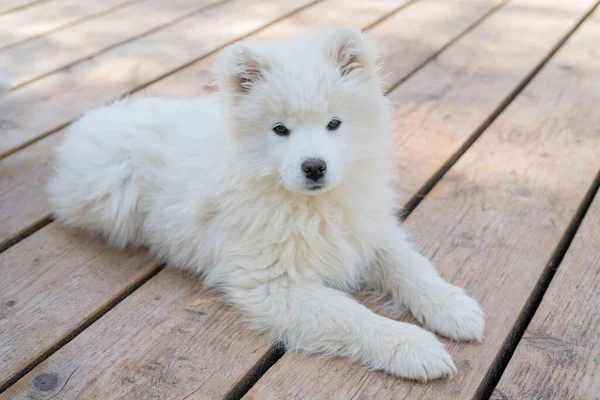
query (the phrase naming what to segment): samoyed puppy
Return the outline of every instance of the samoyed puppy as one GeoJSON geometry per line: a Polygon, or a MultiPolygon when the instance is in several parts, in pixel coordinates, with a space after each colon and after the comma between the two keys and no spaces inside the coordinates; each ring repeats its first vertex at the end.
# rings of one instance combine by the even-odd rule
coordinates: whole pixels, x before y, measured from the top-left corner
{"type": "Polygon", "coordinates": [[[476,301],[442,279],[428,260],[413,248],[399,224],[392,181],[391,136],[393,128],[390,106],[382,93],[373,45],[358,28],[341,27],[313,36],[303,36],[279,42],[240,42],[224,50],[216,67],[218,93],[188,101],[155,97],[124,100],[90,111],[72,126],[64,143],[57,150],[56,170],[48,189],[56,218],[67,225],[101,234],[115,246],[147,246],[153,254],[170,264],[201,274],[207,284],[218,289],[247,316],[250,326],[290,349],[346,357],[368,367],[411,379],[426,380],[452,376],[456,370],[454,361],[434,335],[421,327],[378,316],[346,293],[365,283],[390,296],[396,304],[406,306],[425,328],[458,341],[482,341],[485,317],[476,301]]]}

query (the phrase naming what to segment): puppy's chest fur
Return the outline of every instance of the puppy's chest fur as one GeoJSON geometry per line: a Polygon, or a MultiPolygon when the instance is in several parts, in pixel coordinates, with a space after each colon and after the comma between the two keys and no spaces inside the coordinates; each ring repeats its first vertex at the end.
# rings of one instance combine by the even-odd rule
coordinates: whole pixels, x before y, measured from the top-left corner
{"type": "Polygon", "coordinates": [[[227,225],[221,232],[225,235],[220,260],[233,275],[243,276],[248,285],[276,280],[291,284],[304,281],[318,281],[337,288],[349,289],[357,287],[364,278],[369,264],[373,261],[375,252],[373,236],[369,230],[373,225],[373,216],[335,200],[332,195],[298,200],[287,198],[274,201],[264,198],[245,203],[244,207],[231,206],[220,210],[219,214],[211,223],[227,225]]]}

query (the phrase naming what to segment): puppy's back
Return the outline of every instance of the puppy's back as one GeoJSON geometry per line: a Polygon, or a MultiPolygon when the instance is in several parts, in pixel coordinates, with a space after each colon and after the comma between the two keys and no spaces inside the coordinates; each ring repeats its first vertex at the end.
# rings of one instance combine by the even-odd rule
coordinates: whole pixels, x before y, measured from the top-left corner
{"type": "Polygon", "coordinates": [[[114,245],[147,245],[143,231],[144,219],[148,210],[144,205],[143,199],[153,197],[151,191],[157,191],[166,186],[166,181],[176,177],[179,163],[184,163],[197,148],[199,153],[211,154],[209,148],[217,147],[208,138],[218,136],[214,131],[219,111],[211,108],[212,101],[204,100],[180,100],[150,97],[138,99],[130,99],[113,103],[90,111],[69,128],[66,139],[57,150],[55,164],[55,173],[48,186],[49,195],[55,217],[68,225],[103,235],[114,245]]]}

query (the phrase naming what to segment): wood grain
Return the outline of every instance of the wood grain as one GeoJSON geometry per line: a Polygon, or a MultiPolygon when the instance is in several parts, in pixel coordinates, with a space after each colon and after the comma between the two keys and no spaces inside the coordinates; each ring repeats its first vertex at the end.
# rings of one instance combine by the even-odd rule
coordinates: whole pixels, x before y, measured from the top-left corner
{"type": "Polygon", "coordinates": [[[52,171],[52,164],[53,150],[61,140],[63,134],[51,136],[25,150],[16,153],[0,161],[0,221],[0,249],[4,248],[12,239],[21,235],[32,227],[49,217],[49,208],[46,198],[45,186],[52,171]]]}
{"type": "Polygon", "coordinates": [[[0,399],[41,399],[59,395],[59,399],[183,399],[223,399],[272,347],[259,335],[247,331],[238,312],[220,301],[200,284],[199,280],[174,270],[167,270],[161,272],[108,313],[1,395],[0,399]]]}
{"type": "MultiPolygon", "coordinates": [[[[440,50],[493,9],[502,4],[504,0],[458,0],[451,2],[440,0],[420,0],[407,6],[399,12],[389,16],[372,27],[360,21],[369,21],[367,17],[377,5],[377,1],[366,4],[351,4],[343,0],[335,0],[312,7],[299,15],[294,24],[290,23],[284,28],[279,23],[277,30],[266,29],[254,35],[253,39],[269,40],[291,35],[297,31],[295,24],[301,24],[303,30],[317,31],[333,25],[347,24],[359,17],[354,24],[362,26],[377,43],[379,50],[379,58],[383,65],[382,75],[388,88],[394,86],[427,62],[440,50]],[[327,19],[320,18],[326,10],[336,10],[329,13],[327,19]]],[[[150,94],[180,96],[196,96],[200,93],[198,87],[189,83],[200,82],[205,85],[210,81],[208,69],[216,57],[210,57],[163,79],[138,92],[144,95],[150,94]]]]}
{"type": "MultiPolygon", "coordinates": [[[[368,372],[356,365],[341,359],[331,360],[288,352],[253,387],[244,399],[464,399],[473,397],[519,316],[520,312],[593,180],[599,167],[600,137],[600,115],[597,111],[599,96],[598,54],[593,44],[598,41],[598,16],[586,23],[483,135],[451,169],[409,217],[406,223],[413,234],[418,247],[439,266],[442,276],[462,287],[481,302],[487,315],[486,339],[482,345],[446,342],[458,366],[458,374],[452,381],[423,384],[401,380],[379,372],[368,372]]],[[[529,19],[528,30],[533,34],[538,19],[545,15],[529,4],[517,1],[506,6],[513,18],[516,10],[526,11],[529,19]]],[[[577,11],[551,13],[545,17],[558,21],[557,15],[570,16],[570,24],[590,6],[590,1],[577,11]]],[[[426,141],[429,132],[449,128],[452,124],[424,128],[420,133],[426,141]]],[[[439,110],[437,96],[431,96],[431,109],[439,110]]],[[[488,21],[503,18],[504,8],[488,21]]],[[[411,158],[413,166],[419,166],[419,156],[411,158]]],[[[431,141],[429,149],[445,144],[431,141]]],[[[496,31],[495,37],[501,41],[502,31],[496,31]]],[[[434,78],[445,84],[445,78],[439,75],[434,78]]],[[[489,64],[488,68],[502,68],[502,65],[489,64]]],[[[547,35],[538,38],[548,43],[547,35]]],[[[508,23],[504,29],[514,29],[508,23]]],[[[476,28],[470,35],[479,34],[476,28]]],[[[480,28],[486,30],[487,21],[480,28]]],[[[473,95],[467,91],[465,99],[473,95]]],[[[409,158],[413,152],[405,152],[409,158]]],[[[477,59],[486,59],[480,54],[477,59]]]]}
{"type": "Polygon", "coordinates": [[[553,280],[541,304],[511,359],[492,397],[495,400],[524,399],[582,399],[596,400],[600,391],[600,320],[599,316],[600,304],[600,253],[598,249],[598,239],[600,235],[600,196],[596,195],[595,201],[589,210],[553,280]]]}
{"type": "Polygon", "coordinates": [[[79,235],[61,228],[56,224],[51,224],[0,255],[0,360],[0,388],[17,373],[32,362],[42,353],[63,340],[93,315],[132,286],[144,279],[157,268],[157,263],[152,261],[144,251],[124,252],[109,248],[103,241],[90,239],[85,235],[79,235]]]}
{"type": "Polygon", "coordinates": [[[0,15],[0,52],[8,47],[43,35],[66,25],[70,25],[111,11],[123,5],[141,0],[115,0],[93,1],[69,0],[57,0],[52,2],[43,3],[38,6],[25,9],[20,12],[0,15]]]}
{"type": "MultiPolygon", "coordinates": [[[[510,361],[492,397],[496,400],[523,399],[591,399],[597,399],[600,392],[600,290],[600,252],[598,247],[600,235],[600,194],[597,193],[577,233],[555,275],[540,305],[510,361]]],[[[596,53],[575,67],[576,73],[589,76],[595,74],[595,79],[584,80],[589,90],[600,94],[600,82],[595,71],[600,70],[600,54],[596,53]]],[[[600,38],[600,14],[594,20],[587,23],[582,34],[593,40],[600,38]]],[[[597,115],[589,120],[590,125],[596,123],[596,135],[600,135],[600,125],[597,115]]],[[[583,53],[590,44],[579,43],[583,53]]],[[[562,68],[573,67],[570,62],[562,68]]]]}
{"type": "Polygon", "coordinates": [[[468,141],[470,136],[486,123],[491,116],[508,101],[527,75],[535,70],[551,50],[590,8],[596,2],[587,0],[569,2],[538,0],[513,0],[445,52],[436,58],[390,95],[391,100],[400,106],[396,114],[396,133],[394,137],[397,153],[399,172],[398,190],[402,195],[411,196],[456,152],[468,141]]]}
{"type": "Polygon", "coordinates": [[[26,143],[68,123],[88,109],[130,92],[143,85],[168,73],[189,62],[218,49],[228,43],[249,34],[302,7],[310,4],[316,0],[293,0],[275,3],[267,0],[232,0],[209,9],[199,14],[132,42],[119,46],[68,69],[34,82],[18,90],[9,92],[0,99],[3,128],[0,132],[0,157],[26,143]]]}
{"type": "Polygon", "coordinates": [[[41,76],[53,73],[87,59],[111,48],[171,25],[183,18],[191,16],[209,6],[225,0],[175,0],[166,2],[161,0],[148,0],[141,2],[134,2],[110,13],[64,29],[10,49],[0,52],[0,70],[15,88],[41,76]],[[23,68],[22,64],[27,64],[29,68],[23,68]]]}
{"type": "MultiPolygon", "coordinates": [[[[381,58],[384,68],[383,73],[389,85],[395,84],[413,72],[442,48],[502,2],[498,0],[457,0],[451,3],[444,0],[420,0],[371,28],[368,33],[381,43],[381,58]],[[407,27],[399,31],[398,26],[407,27]]],[[[35,225],[48,216],[48,207],[40,187],[44,185],[51,172],[51,151],[60,140],[61,131],[5,158],[0,161],[0,202],[9,206],[0,209],[0,243],[4,242],[35,225]]],[[[321,3],[309,8],[294,16],[290,21],[284,20],[255,36],[267,39],[291,33],[294,26],[299,30],[317,29],[325,24],[343,24],[351,21],[366,26],[376,19],[373,10],[385,11],[387,2],[351,3],[341,0],[321,3]],[[320,18],[329,9],[337,9],[326,21],[320,18]]],[[[212,79],[208,70],[216,56],[211,56],[155,83],[140,91],[137,95],[149,95],[195,96],[207,93],[211,89],[208,85],[212,79]]],[[[444,160],[443,155],[439,155],[438,163],[423,174],[422,179],[428,178],[444,160]]],[[[413,193],[408,185],[403,187],[403,194],[413,195],[419,186],[413,184],[413,193]]],[[[515,71],[514,81],[519,80],[524,71],[515,71]]],[[[392,94],[391,99],[397,108],[403,107],[392,94]]],[[[401,121],[403,111],[399,108],[397,120],[401,121]]],[[[455,148],[448,147],[447,151],[450,155],[455,148]]],[[[423,185],[423,180],[414,179],[413,181],[423,185]]],[[[458,138],[455,147],[461,144],[458,138]]]]}

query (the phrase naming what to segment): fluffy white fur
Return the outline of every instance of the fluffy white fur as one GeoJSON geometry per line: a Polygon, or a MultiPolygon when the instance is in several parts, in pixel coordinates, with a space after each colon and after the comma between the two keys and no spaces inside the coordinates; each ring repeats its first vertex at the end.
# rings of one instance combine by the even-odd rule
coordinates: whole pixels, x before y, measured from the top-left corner
{"type": "Polygon", "coordinates": [[[217,66],[219,94],[192,100],[149,98],[121,101],[93,110],[71,126],[66,142],[58,149],[56,172],[48,188],[56,217],[66,224],[102,234],[114,245],[147,245],[154,254],[173,265],[203,274],[206,283],[220,289],[247,317],[253,327],[289,348],[347,357],[366,366],[408,378],[424,380],[453,375],[456,369],[451,357],[433,334],[419,327],[378,316],[345,293],[366,282],[406,307],[427,329],[457,340],[482,341],[485,317],[476,301],[440,277],[430,262],[410,245],[395,215],[397,201],[392,190],[391,129],[390,107],[382,93],[372,46],[358,29],[343,27],[322,34],[273,43],[240,42],[225,50],[217,66]],[[318,158],[328,163],[321,186],[313,190],[300,165],[308,158],[318,158]],[[271,130],[279,122],[290,129],[289,136],[279,136],[271,130]],[[342,121],[340,128],[332,132],[325,128],[334,116],[342,121]]]}

